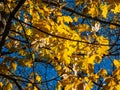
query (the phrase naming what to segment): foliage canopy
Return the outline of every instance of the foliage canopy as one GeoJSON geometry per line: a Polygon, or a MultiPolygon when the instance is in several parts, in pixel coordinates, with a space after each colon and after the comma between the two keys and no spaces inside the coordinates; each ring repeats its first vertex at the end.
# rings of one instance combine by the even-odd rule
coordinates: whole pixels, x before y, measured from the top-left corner
{"type": "Polygon", "coordinates": [[[119,90],[120,86],[120,60],[119,62],[120,56],[120,29],[119,31],[120,25],[120,0],[59,0],[1,0],[0,3],[0,56],[1,54],[0,63],[0,90],[4,89],[5,90],[12,90],[16,88],[19,90],[50,90],[54,89],[59,90],[91,90],[92,88],[96,90],[119,90]],[[57,72],[58,76],[49,80],[44,80],[42,75],[37,71],[35,67],[41,65],[43,65],[39,63],[44,63],[44,64],[53,66],[57,72]],[[57,86],[51,89],[47,83],[48,82],[57,79],[55,78],[60,78],[60,80],[57,80],[57,86]],[[27,73],[29,68],[32,71],[25,75],[26,71],[27,73]],[[46,82],[46,88],[41,86],[46,82]],[[109,64],[109,67],[106,65],[109,64]],[[19,73],[22,72],[22,74],[19,73]]]}

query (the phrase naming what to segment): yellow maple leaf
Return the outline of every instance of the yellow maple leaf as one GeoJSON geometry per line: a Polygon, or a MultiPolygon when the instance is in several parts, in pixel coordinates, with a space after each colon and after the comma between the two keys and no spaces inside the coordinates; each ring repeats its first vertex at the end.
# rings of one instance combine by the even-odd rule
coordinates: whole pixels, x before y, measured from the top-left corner
{"type": "Polygon", "coordinates": [[[39,83],[41,80],[41,76],[37,75],[36,75],[36,79],[39,83]]]}
{"type": "Polygon", "coordinates": [[[26,51],[25,52],[22,48],[19,52],[20,55],[25,56],[27,54],[26,51]]]}
{"type": "Polygon", "coordinates": [[[93,83],[94,82],[90,81],[86,84],[85,89],[86,90],[91,90],[93,87],[93,83]]]}
{"type": "Polygon", "coordinates": [[[111,29],[115,30],[116,26],[114,25],[110,25],[110,29],[111,29]]]}
{"type": "Polygon", "coordinates": [[[114,60],[113,62],[116,67],[119,67],[120,65],[120,61],[119,61],[115,59],[114,60]]]}
{"type": "Polygon", "coordinates": [[[104,69],[103,69],[99,70],[99,72],[97,74],[103,77],[105,77],[107,75],[107,71],[104,69]]]}
{"type": "Polygon", "coordinates": [[[32,85],[32,83],[28,83],[28,87],[31,87],[32,85]]]}
{"type": "Polygon", "coordinates": [[[64,58],[66,65],[69,65],[71,60],[69,56],[64,54],[63,58],[64,58]]]}
{"type": "Polygon", "coordinates": [[[113,90],[119,90],[120,88],[120,84],[119,84],[115,86],[113,90]]]}
{"type": "Polygon", "coordinates": [[[76,22],[78,21],[78,17],[76,16],[72,19],[76,22]]]}
{"type": "Polygon", "coordinates": [[[61,57],[62,61],[63,59],[66,65],[70,64],[71,59],[70,58],[68,52],[67,54],[68,51],[69,50],[65,49],[64,48],[63,53],[61,57]]]}
{"type": "Polygon", "coordinates": [[[6,45],[9,50],[10,48],[11,50],[12,46],[11,42],[7,42],[6,45]]]}
{"type": "Polygon", "coordinates": [[[117,84],[116,83],[114,80],[114,79],[112,79],[108,82],[108,86],[111,87],[117,84]]]}
{"type": "Polygon", "coordinates": [[[57,23],[63,23],[63,16],[59,16],[58,18],[57,16],[57,23]]]}
{"type": "Polygon", "coordinates": [[[89,26],[86,24],[79,24],[77,29],[78,29],[79,34],[81,32],[82,32],[90,30],[89,26]]]}
{"type": "Polygon", "coordinates": [[[83,3],[83,0],[75,0],[76,4],[76,6],[77,6],[83,3]]]}
{"type": "Polygon", "coordinates": [[[105,4],[101,4],[100,7],[100,8],[102,12],[102,15],[105,19],[107,17],[109,5],[105,4]]]}
{"type": "Polygon", "coordinates": [[[64,22],[70,23],[68,22],[73,22],[72,18],[69,16],[63,16],[63,18],[64,22]]]}
{"type": "Polygon", "coordinates": [[[37,87],[34,86],[33,90],[38,90],[37,87]]]}
{"type": "Polygon", "coordinates": [[[5,89],[6,90],[12,90],[12,83],[9,82],[6,86],[5,89]]]}
{"type": "Polygon", "coordinates": [[[15,72],[16,70],[17,64],[13,62],[12,61],[11,66],[14,70],[15,72]]]}
{"type": "Polygon", "coordinates": [[[58,82],[56,90],[61,90],[62,86],[63,85],[59,82],[58,82]]]}
{"type": "Polygon", "coordinates": [[[64,90],[71,90],[72,88],[72,84],[68,84],[66,85],[64,90]]]}
{"type": "Polygon", "coordinates": [[[0,81],[0,87],[4,86],[3,85],[2,81],[1,83],[0,81]]]}
{"type": "Polygon", "coordinates": [[[91,57],[87,57],[88,61],[86,62],[93,65],[94,63],[94,62],[96,55],[92,55],[91,57]]]}
{"type": "Polygon", "coordinates": [[[120,13],[120,2],[119,4],[115,4],[115,8],[113,9],[110,10],[115,14],[120,13]]]}
{"type": "Polygon", "coordinates": [[[30,3],[30,8],[29,6],[30,10],[30,15],[34,14],[33,13],[33,6],[32,2],[28,2],[30,3]]]}
{"type": "Polygon", "coordinates": [[[31,36],[33,35],[33,31],[31,29],[27,29],[26,31],[26,35],[31,36]]]}
{"type": "Polygon", "coordinates": [[[112,73],[112,75],[116,77],[118,80],[120,77],[120,67],[118,68],[116,68],[112,73]]]}
{"type": "Polygon", "coordinates": [[[90,6],[88,13],[89,14],[93,17],[99,16],[98,15],[99,13],[98,8],[95,4],[91,4],[91,8],[90,6]]]}
{"type": "Polygon", "coordinates": [[[25,61],[24,64],[29,67],[32,67],[33,65],[32,60],[28,61],[25,61]]]}
{"type": "Polygon", "coordinates": [[[46,7],[44,4],[43,9],[45,12],[49,12],[49,8],[48,10],[47,5],[46,7]]]}
{"type": "Polygon", "coordinates": [[[32,67],[33,65],[32,59],[26,59],[28,60],[24,59],[22,59],[17,63],[23,66],[32,67]]]}
{"type": "Polygon", "coordinates": [[[55,69],[56,67],[56,70],[61,70],[63,68],[59,65],[56,65],[55,69]]]}

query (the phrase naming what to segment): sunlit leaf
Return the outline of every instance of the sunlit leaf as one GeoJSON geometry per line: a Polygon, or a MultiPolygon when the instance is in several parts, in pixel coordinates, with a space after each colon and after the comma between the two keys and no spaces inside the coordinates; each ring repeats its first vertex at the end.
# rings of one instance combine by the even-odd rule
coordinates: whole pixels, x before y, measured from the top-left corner
{"type": "Polygon", "coordinates": [[[83,3],[83,1],[81,0],[75,0],[76,4],[76,6],[77,6],[83,3]]]}
{"type": "Polygon", "coordinates": [[[3,85],[2,81],[1,83],[0,81],[0,87],[4,86],[3,85]]]}
{"type": "Polygon", "coordinates": [[[73,19],[76,23],[78,21],[78,17],[74,17],[73,19]]]}
{"type": "Polygon", "coordinates": [[[61,90],[62,88],[62,84],[59,82],[58,82],[56,90],[61,90]]]}
{"type": "Polygon", "coordinates": [[[112,29],[115,29],[117,27],[114,25],[110,25],[111,30],[112,29]]]}
{"type": "Polygon", "coordinates": [[[116,83],[112,78],[109,83],[108,81],[108,86],[111,86],[109,87],[116,85],[116,83]]]}
{"type": "Polygon", "coordinates": [[[93,3],[89,9],[88,14],[89,14],[93,17],[95,17],[99,15],[98,7],[94,4],[93,3]]]}
{"type": "Polygon", "coordinates": [[[6,90],[12,90],[13,85],[11,85],[13,84],[9,82],[6,86],[5,85],[6,90]]]}
{"type": "Polygon", "coordinates": [[[36,79],[39,83],[41,81],[41,77],[38,75],[36,75],[36,79]]]}
{"type": "Polygon", "coordinates": [[[38,90],[37,87],[34,86],[33,90],[38,90]]]}
{"type": "Polygon", "coordinates": [[[103,77],[105,77],[107,75],[107,71],[104,69],[103,69],[99,70],[99,72],[97,74],[103,77]]]}
{"type": "Polygon", "coordinates": [[[119,90],[120,88],[120,84],[119,84],[115,86],[113,90],[119,90]]]}
{"type": "Polygon", "coordinates": [[[115,8],[110,10],[115,14],[120,13],[120,2],[117,6],[117,4],[115,4],[115,8]]]}
{"type": "Polygon", "coordinates": [[[64,16],[63,18],[64,22],[70,23],[68,22],[73,22],[72,18],[69,16],[64,16]]]}
{"type": "Polygon", "coordinates": [[[120,61],[119,61],[115,59],[114,60],[113,62],[116,67],[119,67],[120,65],[120,61]]]}
{"type": "Polygon", "coordinates": [[[89,26],[85,24],[81,24],[79,25],[78,26],[78,32],[82,32],[90,30],[89,26]]]}
{"type": "Polygon", "coordinates": [[[14,70],[15,71],[16,71],[17,65],[14,61],[13,63],[12,61],[11,66],[14,70]]]}
{"type": "Polygon", "coordinates": [[[65,86],[65,90],[71,90],[72,88],[72,84],[68,84],[65,86]]]}
{"type": "Polygon", "coordinates": [[[112,74],[112,75],[116,77],[116,79],[118,79],[119,81],[120,75],[120,67],[119,67],[113,71],[112,74]]]}
{"type": "Polygon", "coordinates": [[[27,29],[26,32],[26,33],[28,36],[32,36],[33,35],[33,31],[31,29],[27,29]]]}
{"type": "Polygon", "coordinates": [[[90,81],[86,84],[88,85],[85,85],[85,90],[91,90],[93,87],[93,83],[94,82],[90,81]]]}
{"type": "Polygon", "coordinates": [[[101,3],[100,8],[102,12],[102,16],[105,18],[107,18],[108,10],[109,6],[106,4],[102,4],[101,3]]]}

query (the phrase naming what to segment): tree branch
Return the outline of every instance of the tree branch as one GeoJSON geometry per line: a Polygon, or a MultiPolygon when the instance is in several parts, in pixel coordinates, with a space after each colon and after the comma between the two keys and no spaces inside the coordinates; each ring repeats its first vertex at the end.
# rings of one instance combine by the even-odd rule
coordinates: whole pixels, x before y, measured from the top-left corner
{"type": "Polygon", "coordinates": [[[10,36],[8,36],[9,38],[14,40],[19,41],[25,43],[27,43],[27,41],[18,39],[10,36]]]}
{"type": "MultiPolygon", "coordinates": [[[[110,22],[101,20],[99,18],[88,16],[90,15],[86,15],[77,11],[73,10],[75,9],[69,8],[64,6],[62,9],[63,9],[70,12],[74,13],[83,17],[97,21],[102,23],[107,24],[114,25],[120,27],[120,24],[110,22]]],[[[58,5],[58,3],[52,2],[50,0],[50,4],[57,7],[61,5],[58,5]]],[[[48,0],[42,0],[43,3],[49,4],[48,0]]]]}
{"type": "Polygon", "coordinates": [[[19,84],[16,79],[4,74],[1,74],[0,72],[0,76],[2,76],[3,77],[11,80],[15,83],[19,90],[22,90],[22,88],[19,84]]]}
{"type": "Polygon", "coordinates": [[[40,29],[34,26],[32,26],[32,25],[25,22],[19,19],[14,17],[14,19],[18,20],[16,21],[20,21],[20,22],[25,24],[43,33],[51,36],[54,37],[67,40],[71,41],[84,43],[94,45],[106,46],[110,46],[117,45],[117,46],[120,45],[120,44],[105,44],[93,43],[95,42],[92,43],[84,41],[71,39],[69,38],[64,37],[56,35],[50,33],[40,29]]]}
{"type": "Polygon", "coordinates": [[[6,25],[5,28],[4,33],[3,31],[3,36],[0,42],[0,55],[1,53],[3,45],[4,47],[6,37],[8,36],[11,25],[11,22],[13,18],[17,12],[24,3],[26,0],[20,0],[19,2],[12,12],[11,12],[6,25]]]}

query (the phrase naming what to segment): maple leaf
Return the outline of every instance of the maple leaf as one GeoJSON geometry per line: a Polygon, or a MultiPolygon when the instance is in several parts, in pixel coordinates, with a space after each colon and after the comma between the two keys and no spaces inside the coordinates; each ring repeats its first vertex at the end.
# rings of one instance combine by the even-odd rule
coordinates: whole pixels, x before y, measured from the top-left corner
{"type": "Polygon", "coordinates": [[[115,8],[113,9],[110,10],[115,14],[120,13],[120,2],[119,4],[115,4],[115,8]]]}
{"type": "Polygon", "coordinates": [[[115,59],[114,60],[113,62],[116,67],[120,67],[120,61],[115,59]]]}
{"type": "Polygon", "coordinates": [[[95,17],[99,15],[98,7],[94,4],[93,3],[89,9],[88,14],[89,14],[93,17],[95,17]]]}
{"type": "Polygon", "coordinates": [[[110,6],[106,4],[102,4],[101,3],[100,8],[102,12],[102,16],[105,18],[107,18],[108,11],[109,7],[110,6]]]}
{"type": "Polygon", "coordinates": [[[62,86],[63,85],[59,82],[58,82],[56,90],[61,90],[62,86]]]}
{"type": "Polygon", "coordinates": [[[91,90],[93,87],[93,83],[94,82],[90,81],[85,85],[85,90],[91,90]]]}
{"type": "Polygon", "coordinates": [[[95,57],[97,56],[93,55],[91,57],[87,57],[88,61],[87,63],[92,64],[94,64],[95,57]]]}
{"type": "Polygon", "coordinates": [[[70,23],[68,22],[73,22],[72,18],[69,16],[64,16],[63,18],[64,22],[70,23]]]}
{"type": "Polygon", "coordinates": [[[77,22],[79,18],[75,16],[73,19],[73,21],[77,22]]]}
{"type": "Polygon", "coordinates": [[[55,65],[57,66],[55,67],[57,70],[61,70],[63,68],[59,65],[55,65]]]}
{"type": "Polygon", "coordinates": [[[2,81],[1,83],[0,81],[0,87],[4,86],[3,85],[2,81]]]}
{"type": "Polygon", "coordinates": [[[83,3],[83,1],[81,0],[75,0],[76,4],[76,6],[77,6],[83,3]]]}
{"type": "Polygon", "coordinates": [[[85,24],[79,24],[77,28],[79,33],[90,30],[89,26],[85,24]]]}
{"type": "Polygon", "coordinates": [[[97,74],[103,77],[105,77],[107,75],[107,71],[104,69],[103,69],[99,70],[99,72],[97,74]]]}
{"type": "Polygon", "coordinates": [[[31,29],[27,29],[26,31],[26,35],[31,36],[33,35],[33,31],[31,29]]]}
{"type": "Polygon", "coordinates": [[[36,75],[36,79],[39,83],[41,81],[41,77],[38,75],[36,75]]]}
{"type": "Polygon", "coordinates": [[[34,86],[33,90],[38,90],[37,87],[34,86]]]}
{"type": "Polygon", "coordinates": [[[11,66],[14,70],[15,71],[16,71],[17,65],[16,63],[12,62],[11,61],[11,66]]]}
{"type": "Polygon", "coordinates": [[[33,66],[32,59],[22,59],[17,63],[23,66],[25,66],[29,67],[29,68],[33,66]]]}
{"type": "Polygon", "coordinates": [[[112,87],[111,88],[116,85],[116,83],[114,79],[112,78],[108,78],[105,80],[108,84],[108,87],[112,87]]]}
{"type": "Polygon", "coordinates": [[[72,84],[68,84],[65,86],[65,90],[71,90],[72,88],[72,84]]]}
{"type": "Polygon", "coordinates": [[[10,83],[7,83],[6,87],[5,85],[5,90],[12,90],[13,85],[11,84],[13,83],[8,82],[10,83]]]}
{"type": "Polygon", "coordinates": [[[119,84],[115,86],[113,90],[119,90],[120,88],[120,84],[119,84]]]}

